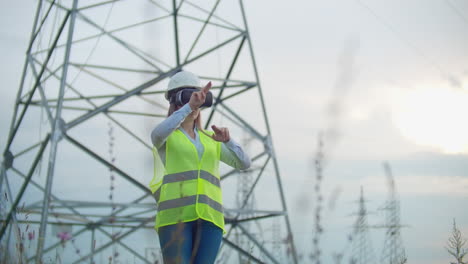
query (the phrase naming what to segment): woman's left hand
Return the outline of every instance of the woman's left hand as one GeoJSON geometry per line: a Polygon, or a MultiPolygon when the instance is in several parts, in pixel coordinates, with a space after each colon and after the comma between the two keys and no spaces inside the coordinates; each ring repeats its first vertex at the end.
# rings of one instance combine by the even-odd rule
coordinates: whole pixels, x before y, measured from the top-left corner
{"type": "Polygon", "coordinates": [[[230,140],[230,136],[228,128],[222,127],[223,128],[219,128],[214,125],[212,125],[212,128],[215,133],[215,134],[211,136],[215,141],[222,142],[227,142],[230,140]]]}

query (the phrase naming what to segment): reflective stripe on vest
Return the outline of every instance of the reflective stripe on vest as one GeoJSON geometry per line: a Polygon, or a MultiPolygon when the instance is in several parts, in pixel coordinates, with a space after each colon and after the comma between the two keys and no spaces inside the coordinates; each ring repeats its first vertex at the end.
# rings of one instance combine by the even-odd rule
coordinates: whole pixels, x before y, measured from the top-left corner
{"type": "MultiPolygon", "coordinates": [[[[164,175],[166,176],[163,178],[162,184],[177,182],[185,181],[189,180],[193,180],[198,178],[198,171],[190,171],[186,172],[182,172],[173,174],[164,175]]],[[[220,183],[220,179],[217,178],[209,173],[205,171],[200,171],[200,178],[203,179],[220,188],[221,187],[220,183]]],[[[153,195],[157,202],[160,198],[160,193],[161,189],[159,188],[153,195]]]]}
{"type": "MultiPolygon", "coordinates": [[[[181,197],[183,198],[169,200],[162,202],[158,205],[158,210],[164,210],[191,205],[195,204],[197,201],[197,195],[191,195],[193,196],[181,197]]],[[[198,195],[198,203],[203,203],[208,205],[217,211],[218,211],[223,214],[223,208],[221,204],[213,200],[207,196],[205,195],[198,195]]]]}
{"type": "MultiPolygon", "coordinates": [[[[195,171],[190,171],[177,173],[173,174],[168,174],[164,176],[162,185],[163,184],[177,182],[190,180],[197,179],[198,173],[198,171],[194,170],[195,171]]],[[[202,170],[201,172],[200,170],[200,178],[205,180],[218,187],[220,187],[220,180],[208,172],[202,170]]]]}
{"type": "Polygon", "coordinates": [[[193,144],[182,131],[176,130],[166,139],[166,155],[165,164],[156,162],[156,158],[160,158],[156,150],[152,149],[155,154],[155,176],[152,182],[152,187],[157,186],[157,188],[153,188],[154,196],[158,202],[158,212],[156,219],[155,228],[157,229],[162,226],[191,221],[201,218],[213,223],[224,230],[224,220],[219,172],[219,164],[221,148],[221,143],[216,141],[200,132],[199,134],[200,140],[204,148],[202,159],[199,159],[197,150],[193,144]],[[164,174],[161,180],[161,176],[156,180],[156,175],[160,175],[164,174]],[[156,164],[162,164],[161,168],[157,168],[156,164]]]}

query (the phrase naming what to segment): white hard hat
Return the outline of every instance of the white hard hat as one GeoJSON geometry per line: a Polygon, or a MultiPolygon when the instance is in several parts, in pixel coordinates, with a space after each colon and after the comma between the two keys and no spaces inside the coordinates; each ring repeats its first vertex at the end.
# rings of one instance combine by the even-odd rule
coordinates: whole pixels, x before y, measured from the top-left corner
{"type": "Polygon", "coordinates": [[[171,77],[167,89],[165,93],[165,98],[169,100],[169,92],[180,88],[201,88],[201,84],[200,80],[197,76],[190,72],[186,71],[180,71],[171,77]]]}

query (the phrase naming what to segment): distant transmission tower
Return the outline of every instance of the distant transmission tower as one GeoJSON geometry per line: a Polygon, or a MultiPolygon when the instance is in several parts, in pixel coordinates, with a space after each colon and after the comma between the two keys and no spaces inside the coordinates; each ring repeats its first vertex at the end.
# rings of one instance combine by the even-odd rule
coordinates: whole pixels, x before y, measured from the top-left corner
{"type": "Polygon", "coordinates": [[[222,121],[234,137],[248,133],[252,139],[248,147],[252,160],[251,179],[245,182],[246,200],[255,193],[256,208],[249,208],[247,203],[236,203],[235,178],[245,174],[221,164],[221,183],[223,187],[225,214],[228,234],[223,237],[223,246],[240,254],[251,263],[282,263],[247,227],[246,223],[253,222],[261,226],[270,226],[275,218],[279,220],[283,237],[289,238],[283,245],[291,253],[287,263],[297,263],[297,257],[270,128],[242,0],[179,0],[165,1],[143,0],[122,1],[94,0],[49,1],[37,0],[37,7],[7,141],[2,158],[0,184],[1,197],[0,261],[7,263],[59,263],[93,263],[98,259],[118,262],[151,263],[146,256],[160,260],[157,237],[154,229],[155,202],[147,186],[153,175],[150,130],[166,117],[168,104],[163,97],[169,77],[182,69],[194,72],[206,83],[212,80],[215,100],[212,108],[202,110],[205,129],[222,121]],[[233,233],[238,233],[252,246],[248,251],[234,241],[233,233]]]}
{"type": "MultiPolygon", "coordinates": [[[[236,195],[237,208],[243,208],[248,212],[244,214],[244,217],[253,217],[254,215],[253,211],[255,206],[254,207],[255,196],[253,193],[249,193],[250,191],[250,187],[253,183],[253,176],[251,172],[248,171],[243,173],[240,177],[237,177],[237,197],[236,195]]],[[[252,242],[250,241],[242,234],[241,230],[236,231],[236,243],[243,249],[248,252],[252,246],[252,242]]],[[[243,255],[239,251],[238,256],[238,263],[248,263],[248,256],[243,255]]],[[[247,222],[244,226],[245,230],[255,236],[252,226],[252,222],[247,222]]],[[[250,139],[248,137],[244,137],[242,144],[244,146],[249,146],[250,139]]],[[[248,152],[248,147],[244,150],[248,152]]]]}
{"type": "Polygon", "coordinates": [[[402,264],[406,262],[406,255],[401,236],[400,230],[402,226],[400,224],[400,206],[396,191],[396,187],[390,165],[386,161],[383,165],[388,182],[388,185],[390,189],[389,197],[383,209],[386,211],[386,218],[385,226],[387,229],[386,231],[384,244],[380,263],[385,264],[402,264]]]}
{"type": "Polygon", "coordinates": [[[286,238],[281,237],[282,233],[281,231],[281,227],[278,219],[274,219],[271,227],[272,229],[272,235],[271,239],[272,247],[272,251],[274,252],[274,256],[280,261],[280,264],[283,257],[282,253],[283,246],[282,244],[288,239],[286,238]]]}
{"type": "Polygon", "coordinates": [[[375,264],[375,256],[373,250],[372,243],[369,236],[369,226],[367,222],[367,212],[364,198],[363,189],[361,186],[361,191],[360,195],[358,217],[354,225],[352,238],[352,242],[351,246],[352,250],[350,258],[350,264],[375,264]]]}

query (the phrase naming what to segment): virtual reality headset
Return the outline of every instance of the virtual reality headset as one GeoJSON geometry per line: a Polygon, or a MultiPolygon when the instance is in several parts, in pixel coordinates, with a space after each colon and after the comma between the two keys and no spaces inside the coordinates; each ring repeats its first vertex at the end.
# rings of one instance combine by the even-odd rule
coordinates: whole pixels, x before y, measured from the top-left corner
{"type": "MultiPolygon", "coordinates": [[[[184,88],[172,94],[170,98],[170,103],[174,103],[178,106],[182,106],[189,102],[190,99],[193,92],[201,91],[199,89],[193,88],[184,88]]],[[[213,94],[209,91],[206,95],[204,104],[201,105],[200,108],[207,107],[211,107],[213,103],[213,94]]]]}

